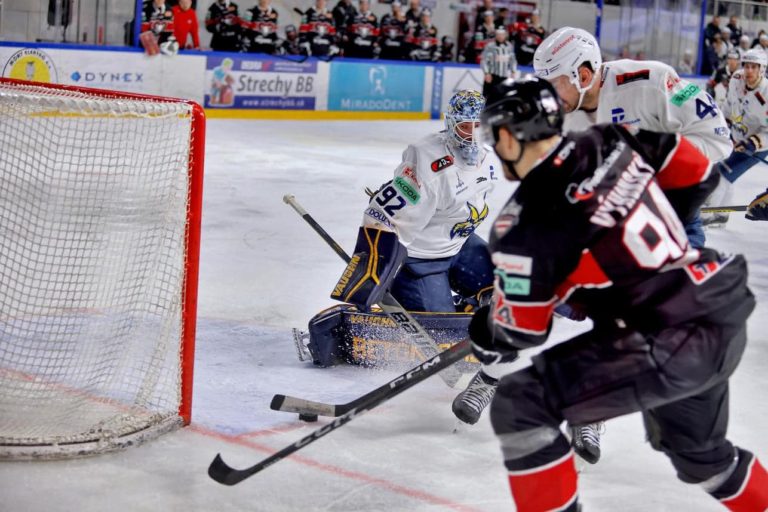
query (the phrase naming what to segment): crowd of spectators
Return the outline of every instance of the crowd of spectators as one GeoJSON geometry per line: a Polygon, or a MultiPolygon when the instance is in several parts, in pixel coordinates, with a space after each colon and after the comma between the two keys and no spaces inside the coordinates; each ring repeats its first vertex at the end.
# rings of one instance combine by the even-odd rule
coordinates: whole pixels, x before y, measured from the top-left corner
{"type": "MultiPolygon", "coordinates": [[[[748,34],[742,29],[738,16],[730,16],[728,23],[724,25],[721,17],[716,15],[711,20],[704,28],[704,49],[701,70],[702,74],[710,77],[708,88],[710,93],[720,105],[724,100],[729,80],[733,72],[739,69],[742,55],[749,49],[758,48],[768,53],[768,34],[765,30],[761,30],[755,35],[748,34]]],[[[692,50],[686,50],[683,59],[683,63],[677,69],[682,73],[696,73],[695,62],[692,50]]]]}
{"type": "MultiPolygon", "coordinates": [[[[439,34],[433,22],[430,10],[421,6],[420,0],[410,0],[407,8],[398,0],[392,2],[390,11],[379,19],[371,10],[370,0],[341,0],[331,9],[326,0],[314,0],[306,10],[301,11],[301,24],[280,24],[280,15],[269,0],[260,0],[247,11],[231,0],[214,0],[207,10],[204,28],[211,33],[210,48],[215,51],[330,57],[339,56],[396,60],[480,62],[483,48],[496,37],[496,30],[501,27],[507,31],[519,64],[530,64],[534,51],[546,35],[536,11],[523,21],[511,16],[507,8],[494,9],[492,0],[483,0],[474,14],[474,18],[458,38],[450,34],[439,34]]],[[[200,49],[200,41],[194,0],[144,0],[141,33],[153,33],[161,46],[170,42],[183,49],[200,49]]]]}

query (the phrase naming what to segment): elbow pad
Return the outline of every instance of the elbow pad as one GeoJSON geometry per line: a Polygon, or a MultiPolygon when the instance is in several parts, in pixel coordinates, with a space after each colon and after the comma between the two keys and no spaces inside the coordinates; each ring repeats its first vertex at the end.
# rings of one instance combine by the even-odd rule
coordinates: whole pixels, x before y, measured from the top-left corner
{"type": "Polygon", "coordinates": [[[406,248],[400,243],[395,233],[369,227],[360,227],[357,240],[353,255],[332,292],[330,298],[354,304],[364,311],[368,311],[372,305],[379,303],[400,267],[407,254],[406,248]]]}

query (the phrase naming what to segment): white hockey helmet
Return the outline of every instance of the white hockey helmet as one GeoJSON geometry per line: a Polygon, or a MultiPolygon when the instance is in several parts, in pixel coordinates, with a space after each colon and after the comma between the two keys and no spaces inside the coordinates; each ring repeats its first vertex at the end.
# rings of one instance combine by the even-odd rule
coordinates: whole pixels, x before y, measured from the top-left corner
{"type": "Polygon", "coordinates": [[[585,93],[596,81],[598,77],[598,72],[602,64],[602,58],[599,46],[593,35],[583,29],[571,27],[564,27],[559,29],[546,38],[534,53],[533,64],[536,76],[549,80],[564,75],[568,77],[570,82],[576,87],[580,94],[579,102],[576,108],[580,107],[585,93]],[[584,62],[588,62],[594,73],[591,83],[584,87],[579,86],[579,68],[584,62]]]}
{"type": "Polygon", "coordinates": [[[741,60],[742,66],[746,63],[751,63],[756,64],[760,66],[760,76],[764,76],[767,66],[768,68],[768,53],[764,50],[760,48],[754,48],[747,51],[742,55],[741,60]]]}

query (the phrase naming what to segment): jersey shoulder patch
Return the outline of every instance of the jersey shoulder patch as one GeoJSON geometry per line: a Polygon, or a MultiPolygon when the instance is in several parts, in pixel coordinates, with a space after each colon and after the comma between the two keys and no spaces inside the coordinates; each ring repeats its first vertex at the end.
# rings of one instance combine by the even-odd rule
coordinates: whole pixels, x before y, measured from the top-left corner
{"type": "Polygon", "coordinates": [[[454,163],[454,158],[450,155],[446,155],[439,158],[431,163],[430,167],[433,172],[438,172],[453,165],[454,163]]]}
{"type": "Polygon", "coordinates": [[[633,82],[645,80],[650,80],[650,69],[643,69],[634,72],[630,72],[619,74],[617,74],[615,78],[617,86],[625,85],[633,82]]]}

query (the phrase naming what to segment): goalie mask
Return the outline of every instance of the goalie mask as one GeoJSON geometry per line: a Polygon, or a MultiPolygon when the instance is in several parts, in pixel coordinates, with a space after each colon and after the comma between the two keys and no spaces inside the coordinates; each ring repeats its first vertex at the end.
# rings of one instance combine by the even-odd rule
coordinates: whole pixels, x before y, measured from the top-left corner
{"type": "Polygon", "coordinates": [[[453,95],[449,101],[445,117],[448,143],[452,146],[468,165],[476,165],[478,160],[479,148],[475,126],[479,122],[481,113],[485,105],[485,100],[479,92],[471,90],[462,90],[453,95]]]}

